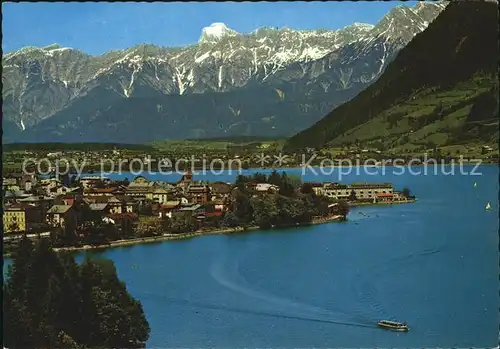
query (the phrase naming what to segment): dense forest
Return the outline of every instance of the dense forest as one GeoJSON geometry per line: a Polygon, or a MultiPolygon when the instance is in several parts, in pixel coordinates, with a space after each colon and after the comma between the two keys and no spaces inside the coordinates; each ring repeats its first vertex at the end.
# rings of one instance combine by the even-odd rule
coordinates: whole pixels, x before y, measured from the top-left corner
{"type": "Polygon", "coordinates": [[[281,175],[275,170],[269,175],[256,173],[251,176],[239,175],[236,180],[237,190],[232,200],[229,212],[226,213],[222,224],[226,226],[242,226],[257,225],[263,228],[274,226],[286,226],[310,222],[316,216],[325,216],[329,214],[328,205],[335,202],[339,203],[337,213],[346,217],[349,211],[349,205],[343,201],[336,201],[328,198],[315,195],[309,183],[300,184],[300,178],[288,175],[283,171],[281,175]],[[247,186],[249,182],[273,184],[278,188],[277,192],[257,195],[255,191],[247,186]]]}
{"type": "Polygon", "coordinates": [[[17,249],[13,254],[13,262],[10,266],[3,288],[3,330],[4,346],[10,349],[25,348],[71,348],[75,349],[98,348],[142,348],[149,336],[150,329],[140,302],[134,299],[127,291],[125,284],[119,280],[113,262],[108,260],[95,260],[87,259],[81,264],[77,264],[71,254],[59,254],[53,251],[47,239],[33,243],[25,237],[21,241],[17,249]]]}

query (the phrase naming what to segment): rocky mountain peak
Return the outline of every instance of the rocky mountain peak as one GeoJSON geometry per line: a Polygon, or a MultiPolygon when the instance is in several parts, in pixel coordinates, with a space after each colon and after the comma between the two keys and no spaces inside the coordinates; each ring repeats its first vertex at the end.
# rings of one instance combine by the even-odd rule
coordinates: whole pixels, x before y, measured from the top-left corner
{"type": "Polygon", "coordinates": [[[377,79],[398,51],[439,14],[440,10],[436,5],[425,5],[425,10],[394,10],[375,26],[363,23],[354,23],[342,29],[299,30],[283,27],[263,27],[248,33],[240,33],[219,22],[203,28],[198,44],[179,47],[162,47],[145,43],[95,56],[54,44],[44,47],[27,47],[2,57],[3,73],[4,120],[12,127],[10,133],[12,139],[19,130],[28,139],[28,133],[43,136],[65,137],[69,139],[103,139],[107,136],[104,125],[130,130],[130,134],[124,131],[122,137],[143,141],[154,138],[177,137],[214,137],[223,134],[252,134],[257,132],[275,136],[287,135],[309,126],[338,104],[348,99],[377,79]],[[162,131],[164,125],[175,125],[155,135],[149,132],[134,133],[143,123],[136,124],[136,117],[152,106],[148,113],[153,123],[162,131]],[[212,129],[212,122],[216,119],[220,127],[212,129]],[[267,101],[261,105],[254,102],[262,98],[267,101]]]}
{"type": "Polygon", "coordinates": [[[207,27],[203,28],[202,33],[200,37],[200,42],[218,42],[223,38],[229,36],[234,36],[238,34],[237,32],[230,28],[225,24],[220,22],[216,22],[207,27]]]}

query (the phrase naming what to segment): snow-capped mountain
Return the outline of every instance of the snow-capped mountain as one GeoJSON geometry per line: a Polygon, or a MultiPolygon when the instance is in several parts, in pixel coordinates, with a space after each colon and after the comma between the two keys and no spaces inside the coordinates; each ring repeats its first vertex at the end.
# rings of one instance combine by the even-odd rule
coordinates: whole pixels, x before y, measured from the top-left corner
{"type": "Polygon", "coordinates": [[[205,27],[202,31],[201,37],[200,38],[200,42],[212,43],[217,42],[221,40],[225,37],[238,35],[237,32],[229,28],[223,23],[214,23],[208,27],[205,27]]]}
{"type": "Polygon", "coordinates": [[[313,124],[337,105],[353,97],[361,90],[376,80],[401,48],[426,27],[445,8],[445,3],[419,3],[416,7],[397,6],[375,25],[356,23],[338,30],[315,30],[301,31],[288,28],[260,28],[250,33],[239,33],[222,23],[215,23],[203,29],[198,43],[185,47],[167,48],[143,44],[121,51],[112,51],[100,56],[91,56],[80,51],[54,44],[44,48],[28,47],[2,56],[3,73],[4,135],[8,140],[114,141],[143,142],[155,139],[208,137],[240,135],[284,136],[294,133],[313,124]]]}

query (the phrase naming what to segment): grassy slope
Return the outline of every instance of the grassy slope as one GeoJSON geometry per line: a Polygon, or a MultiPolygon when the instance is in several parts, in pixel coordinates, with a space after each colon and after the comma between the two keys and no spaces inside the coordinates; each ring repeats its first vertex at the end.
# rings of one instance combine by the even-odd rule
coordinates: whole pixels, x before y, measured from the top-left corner
{"type": "Polygon", "coordinates": [[[417,35],[387,68],[381,78],[350,101],[337,108],[312,127],[290,138],[285,145],[286,149],[333,146],[358,140],[381,140],[385,148],[416,146],[432,143],[440,145],[470,142],[496,143],[498,139],[498,119],[497,98],[498,12],[495,3],[473,2],[460,2],[450,4],[432,24],[422,33],[417,35]],[[437,109],[441,103],[441,112],[437,109]]]}
{"type": "Polygon", "coordinates": [[[274,140],[272,139],[260,139],[256,138],[240,139],[229,139],[211,139],[187,140],[175,141],[177,140],[157,141],[151,143],[153,147],[159,150],[177,150],[182,151],[195,150],[199,151],[203,150],[212,151],[225,151],[229,149],[243,149],[252,150],[276,148],[280,148],[284,141],[279,139],[274,140]]]}
{"type": "Polygon", "coordinates": [[[401,103],[390,107],[382,111],[374,118],[348,131],[329,142],[327,146],[338,146],[361,141],[365,147],[375,146],[400,152],[413,149],[432,148],[432,144],[441,147],[453,144],[462,144],[473,143],[482,144],[486,143],[494,145],[498,139],[498,118],[485,118],[478,121],[471,120],[469,116],[473,107],[477,102],[479,97],[492,95],[491,86],[493,82],[490,77],[476,76],[472,79],[458,84],[449,90],[434,92],[430,89],[423,90],[401,103]],[[436,114],[436,108],[439,105],[443,106],[441,112],[436,114]]]}

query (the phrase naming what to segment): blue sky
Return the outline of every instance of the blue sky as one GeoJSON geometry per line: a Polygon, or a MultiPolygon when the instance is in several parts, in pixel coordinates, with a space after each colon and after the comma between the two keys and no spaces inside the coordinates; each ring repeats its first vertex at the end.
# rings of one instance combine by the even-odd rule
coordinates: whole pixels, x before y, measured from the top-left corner
{"type": "MultiPolygon", "coordinates": [[[[287,26],[296,29],[337,29],[356,22],[376,24],[392,7],[403,3],[397,1],[383,2],[295,2],[247,2],[243,3],[229,2],[212,2],[198,3],[194,2],[158,3],[108,3],[104,2],[70,3],[57,2],[53,3],[2,3],[3,19],[3,49],[4,53],[19,49],[25,46],[44,46],[54,43],[58,43],[66,47],[76,48],[91,54],[100,54],[113,49],[124,49],[140,43],[149,43],[165,46],[177,46],[195,43],[199,39],[202,29],[214,22],[223,22],[229,27],[244,34],[262,26],[283,27],[287,26]]],[[[416,2],[406,3],[413,6],[416,2]]]]}

